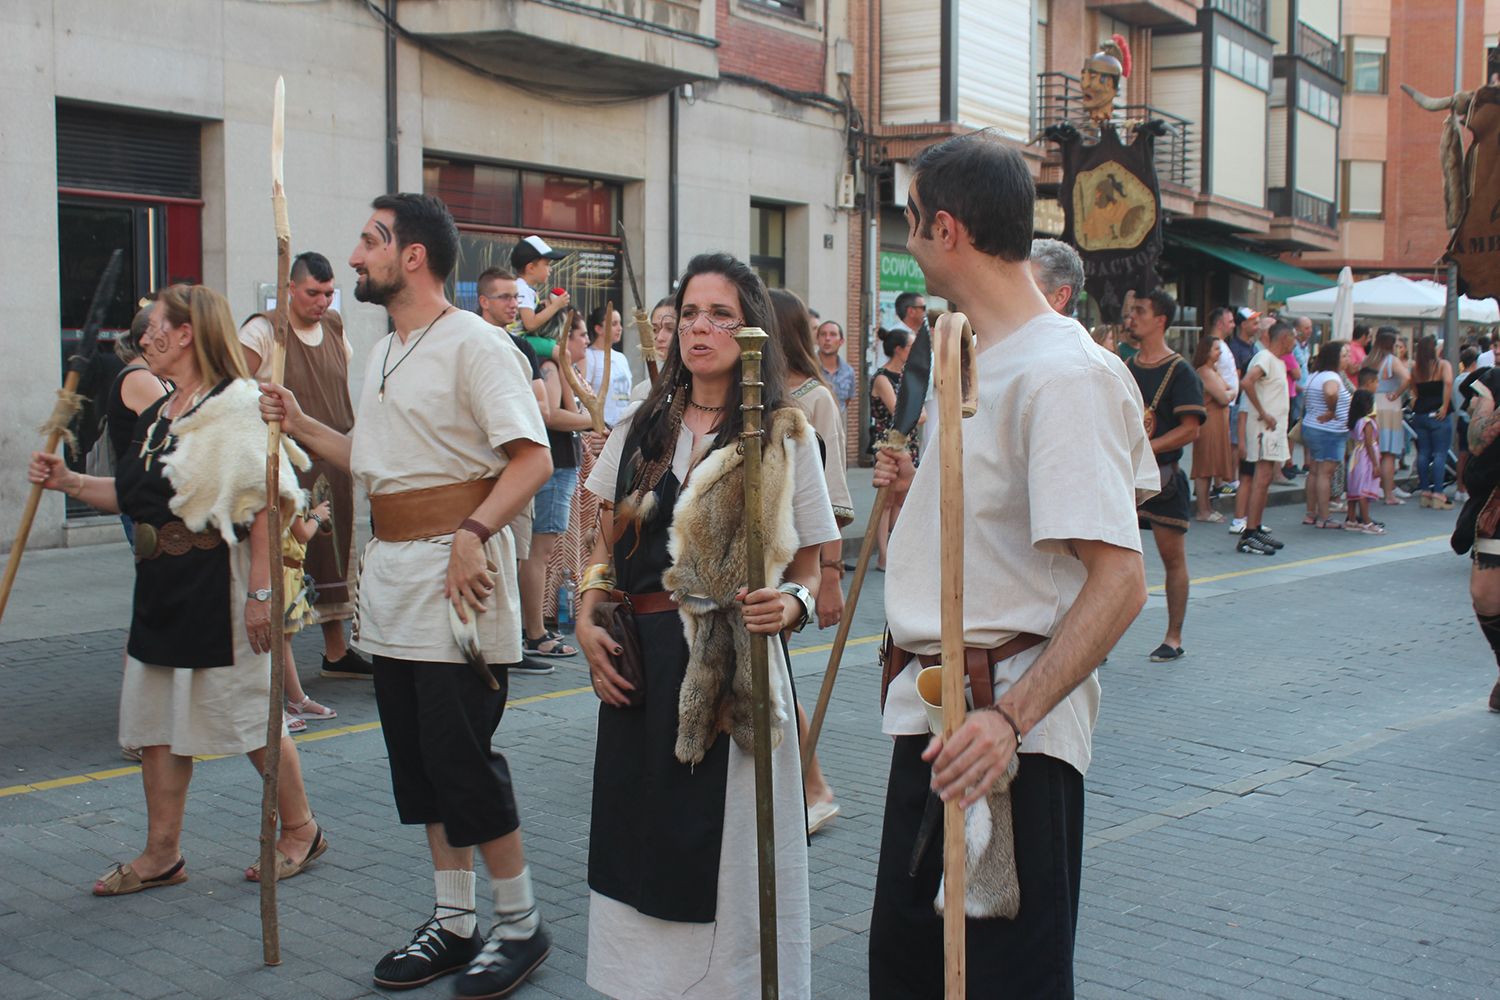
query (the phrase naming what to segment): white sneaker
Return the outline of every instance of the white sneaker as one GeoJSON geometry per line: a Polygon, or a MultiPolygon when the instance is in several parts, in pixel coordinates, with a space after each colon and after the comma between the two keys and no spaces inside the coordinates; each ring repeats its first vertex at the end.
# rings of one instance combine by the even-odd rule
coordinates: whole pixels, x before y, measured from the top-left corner
{"type": "Polygon", "coordinates": [[[1403,500],[1411,498],[1413,494],[1398,487],[1396,487],[1393,492],[1396,497],[1403,500]]]}
{"type": "Polygon", "coordinates": [[[1465,503],[1469,500],[1469,495],[1466,491],[1460,490],[1455,493],[1454,498],[1455,502],[1461,504],[1465,503]]]}
{"type": "Polygon", "coordinates": [[[1230,534],[1242,534],[1246,528],[1246,518],[1233,518],[1230,522],[1228,530],[1230,534]]]}

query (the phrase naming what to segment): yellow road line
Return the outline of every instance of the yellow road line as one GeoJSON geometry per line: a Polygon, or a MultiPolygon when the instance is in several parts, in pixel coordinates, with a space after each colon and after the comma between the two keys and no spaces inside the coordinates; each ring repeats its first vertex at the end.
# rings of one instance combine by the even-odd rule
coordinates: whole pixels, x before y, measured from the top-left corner
{"type": "MultiPolygon", "coordinates": [[[[137,765],[90,772],[36,782],[0,787],[0,798],[111,779],[140,773],[141,768],[137,765]]],[[[342,736],[373,731],[380,728],[380,722],[365,722],[304,733],[292,738],[299,743],[309,743],[342,736]]],[[[513,708],[591,692],[591,687],[576,687],[510,700],[506,707],[513,708]]],[[[791,655],[796,656],[828,651],[832,649],[832,642],[793,650],[791,655]]],[[[847,646],[863,645],[880,641],[883,635],[870,635],[848,640],[847,646]]],[[[204,755],[193,758],[197,761],[208,761],[222,759],[228,755],[204,755]]]]}
{"type": "MultiPolygon", "coordinates": [[[[1280,563],[1192,579],[1189,585],[1199,585],[1304,566],[1325,563],[1365,555],[1396,550],[1448,539],[1449,535],[1443,534],[1368,548],[1280,563]]],[[[1148,587],[1148,593],[1157,594],[1165,592],[1165,584],[1148,587]]]]}
{"type": "MultiPolygon", "coordinates": [[[[1189,581],[1193,586],[1345,559],[1363,555],[1393,551],[1446,539],[1448,535],[1435,535],[1395,543],[1196,578],[1189,581]]],[[[139,765],[61,777],[38,782],[0,787],[0,798],[105,780],[140,773],[139,765]]],[[[314,742],[341,736],[372,731],[380,728],[380,722],[366,722],[305,733],[293,738],[300,743],[314,742]]],[[[577,687],[510,700],[507,707],[513,708],[592,692],[590,687],[577,687]]],[[[795,649],[790,652],[793,657],[830,651],[834,645],[830,642],[795,649]]],[[[871,644],[881,641],[883,633],[848,639],[845,647],[871,644]]],[[[194,758],[201,761],[221,759],[223,755],[211,755],[194,758]]],[[[1164,585],[1148,587],[1148,593],[1163,593],[1164,585]]]]}

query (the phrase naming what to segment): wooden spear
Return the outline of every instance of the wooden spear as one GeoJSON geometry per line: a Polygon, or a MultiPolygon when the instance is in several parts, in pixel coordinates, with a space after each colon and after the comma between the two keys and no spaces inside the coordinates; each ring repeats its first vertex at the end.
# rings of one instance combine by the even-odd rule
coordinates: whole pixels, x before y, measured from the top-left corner
{"type": "MultiPolygon", "coordinates": [[[[269,966],[280,965],[278,915],[276,893],[277,880],[276,843],[279,772],[283,723],[284,669],[284,643],[282,627],[285,611],[285,576],[281,563],[282,521],[280,503],[281,428],[279,421],[269,423],[266,458],[267,521],[266,540],[271,581],[271,671],[265,752],[263,756],[260,843],[260,907],[264,963],[269,966]]],[[[272,381],[280,385],[284,380],[286,338],[289,325],[288,290],[291,257],[289,219],[283,183],[284,120],[284,80],[279,76],[274,89],[271,147],[272,195],[277,251],[277,293],[271,359],[272,381]]]]}
{"type": "MultiPolygon", "coordinates": [[[[80,336],[78,350],[70,358],[63,386],[58,392],[53,411],[40,429],[47,435],[44,450],[50,454],[55,453],[65,434],[72,440],[68,429],[82,402],[76,391],[83,373],[97,352],[97,335],[122,267],[123,250],[117,248],[112,254],[97,284],[80,336]]],[[[28,496],[0,585],[0,618],[2,618],[13,586],[43,491],[41,484],[33,484],[28,496]]]]}
{"type": "MultiPolygon", "coordinates": [[[[966,716],[965,675],[963,549],[964,542],[963,449],[961,418],[963,408],[962,341],[968,333],[968,321],[962,314],[950,313],[938,319],[933,339],[939,423],[940,503],[944,515],[940,520],[940,550],[943,736],[950,741],[966,716]]],[[[966,852],[964,813],[957,795],[944,804],[943,876],[944,974],[946,1000],[964,1000],[966,972],[965,936],[966,852]]]]}
{"type": "MultiPolygon", "coordinates": [[[[779,995],[777,948],[776,846],[774,826],[768,644],[766,634],[750,634],[754,747],[761,981],[761,1000],[775,1000],[779,995]]],[[[735,335],[741,354],[744,478],[746,587],[751,593],[766,586],[764,559],[764,515],[761,491],[762,424],[763,406],[761,368],[763,344],[769,336],[760,328],[744,327],[735,335]]]]}

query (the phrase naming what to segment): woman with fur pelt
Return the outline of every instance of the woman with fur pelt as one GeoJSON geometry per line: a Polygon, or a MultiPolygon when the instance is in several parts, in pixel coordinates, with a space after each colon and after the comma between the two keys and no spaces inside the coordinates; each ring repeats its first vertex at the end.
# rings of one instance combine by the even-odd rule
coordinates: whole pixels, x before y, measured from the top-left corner
{"type": "MultiPolygon", "coordinates": [[[[749,634],[777,635],[812,619],[821,545],[838,537],[815,436],[801,410],[785,397],[785,365],[766,288],[744,263],[726,254],[705,254],[691,260],[676,294],[677,330],[658,383],[641,406],[620,419],[585,486],[601,498],[601,531],[580,590],[578,636],[600,701],[590,836],[588,983],[620,1000],[754,995],[760,989],[752,727],[750,723],[749,634]],[[746,593],[740,354],[734,334],[745,325],[767,330],[763,367],[765,422],[762,477],[766,588],[746,593]],[[623,601],[633,613],[622,622],[606,605],[623,601]],[[627,660],[626,643],[640,654],[627,660]]],[[[811,997],[810,927],[804,806],[795,715],[785,647],[775,640],[770,645],[779,973],[784,998],[811,997]]]]}

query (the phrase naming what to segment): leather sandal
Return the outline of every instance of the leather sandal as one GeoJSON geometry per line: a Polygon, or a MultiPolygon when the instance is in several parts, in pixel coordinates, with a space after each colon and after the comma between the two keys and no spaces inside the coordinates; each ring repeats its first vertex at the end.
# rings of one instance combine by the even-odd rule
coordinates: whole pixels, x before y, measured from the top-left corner
{"type": "MultiPolygon", "coordinates": [[[[326,852],[328,844],[319,825],[315,830],[313,841],[307,853],[300,861],[296,861],[278,849],[275,851],[277,871],[276,876],[278,882],[291,878],[307,869],[313,861],[326,852]]],[[[260,861],[258,860],[245,870],[246,881],[258,882],[260,873],[260,861]]]]}
{"type": "Polygon", "coordinates": [[[146,890],[184,883],[188,878],[183,857],[179,857],[175,865],[159,875],[150,878],[142,879],[130,864],[117,863],[93,885],[93,894],[100,897],[126,895],[146,890]]]}

